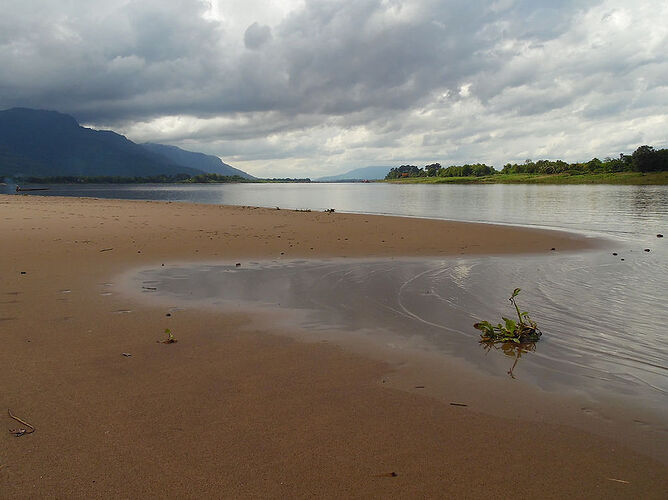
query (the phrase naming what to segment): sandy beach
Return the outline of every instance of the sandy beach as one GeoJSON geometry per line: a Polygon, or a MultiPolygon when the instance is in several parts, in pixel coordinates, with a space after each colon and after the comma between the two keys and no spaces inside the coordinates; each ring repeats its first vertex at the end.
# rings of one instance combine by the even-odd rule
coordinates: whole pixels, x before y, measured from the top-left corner
{"type": "Polygon", "coordinates": [[[170,262],[294,258],[489,255],[586,250],[602,243],[568,233],[502,226],[365,215],[171,203],[0,195],[0,410],[4,427],[0,435],[0,498],[112,498],[379,497],[664,498],[668,487],[668,462],[622,438],[623,430],[613,426],[608,434],[587,432],[582,415],[556,399],[524,390],[498,398],[484,379],[459,379],[455,368],[448,379],[437,380],[428,366],[404,370],[394,362],[326,343],[303,342],[260,328],[246,312],[172,311],[134,301],[117,291],[115,279],[127,269],[170,262]],[[6,431],[24,426],[7,415],[7,409],[36,428],[35,432],[18,437],[6,431]],[[162,345],[165,327],[173,331],[179,343],[162,345]],[[564,414],[563,425],[547,417],[558,406],[564,414]],[[416,379],[439,390],[415,392],[416,379]],[[468,406],[450,405],[466,397],[468,406]],[[496,401],[484,407],[474,401],[496,401]]]}

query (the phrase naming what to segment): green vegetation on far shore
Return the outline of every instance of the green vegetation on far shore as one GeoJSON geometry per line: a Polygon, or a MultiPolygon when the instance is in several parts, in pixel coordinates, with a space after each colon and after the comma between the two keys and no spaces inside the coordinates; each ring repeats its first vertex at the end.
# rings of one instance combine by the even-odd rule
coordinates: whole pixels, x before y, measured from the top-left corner
{"type": "Polygon", "coordinates": [[[574,174],[570,173],[550,174],[497,174],[478,177],[471,176],[465,177],[417,177],[386,180],[380,182],[407,184],[604,184],[627,185],[668,185],[668,171],[646,173],[638,172],[590,173],[574,174]]]}
{"type": "MultiPolygon", "coordinates": [[[[237,175],[228,176],[210,173],[192,176],[187,174],[163,175],[138,177],[108,176],[62,176],[40,177],[31,176],[21,177],[7,177],[6,180],[18,184],[203,184],[236,183],[287,183],[308,183],[312,181],[308,178],[302,179],[292,178],[250,179],[237,175]]],[[[0,176],[0,183],[4,178],[0,176]]]]}
{"type": "Polygon", "coordinates": [[[391,169],[385,179],[390,182],[425,183],[520,183],[543,184],[630,184],[634,185],[655,184],[668,184],[668,149],[655,149],[651,146],[644,145],[639,147],[630,155],[620,154],[618,158],[606,158],[602,161],[595,157],[588,162],[570,163],[559,160],[543,160],[533,161],[529,159],[520,164],[505,164],[500,172],[493,167],[480,163],[443,167],[438,163],[429,164],[422,168],[412,165],[404,165],[391,169]]]}

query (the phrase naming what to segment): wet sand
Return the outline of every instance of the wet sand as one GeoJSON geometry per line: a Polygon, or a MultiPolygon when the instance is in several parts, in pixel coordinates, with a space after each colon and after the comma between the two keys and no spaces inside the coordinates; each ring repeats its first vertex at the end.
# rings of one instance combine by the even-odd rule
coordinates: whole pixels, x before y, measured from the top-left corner
{"type": "MultiPolygon", "coordinates": [[[[5,497],[306,497],[520,496],[525,497],[663,497],[668,487],[666,463],[626,447],[617,440],[544,421],[526,400],[522,412],[481,413],[473,404],[463,407],[415,391],[415,381],[401,376],[401,366],[329,344],[300,342],[286,336],[269,334],[243,312],[175,311],[144,305],[116,292],[113,280],[126,269],[175,261],[204,261],[264,258],[431,256],[527,253],[585,249],[599,243],[557,232],[412,219],[217,206],[4,195],[0,199],[0,361],[2,368],[0,404],[36,427],[36,432],[16,438],[7,432],[0,433],[0,496],[5,497]],[[169,327],[179,343],[160,344],[169,327]]],[[[455,370],[450,380],[434,381],[458,403],[470,393],[495,395],[474,381],[459,379],[455,370]]],[[[515,399],[502,397],[498,406],[521,404],[515,399]]],[[[4,415],[5,429],[22,426],[4,415]]],[[[429,387],[427,368],[419,380],[429,387]]]]}

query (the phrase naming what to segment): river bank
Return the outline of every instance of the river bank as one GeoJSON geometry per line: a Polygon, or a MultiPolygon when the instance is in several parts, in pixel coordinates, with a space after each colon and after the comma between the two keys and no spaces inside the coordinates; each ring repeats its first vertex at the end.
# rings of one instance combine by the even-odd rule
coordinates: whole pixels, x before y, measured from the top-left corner
{"type": "MultiPolygon", "coordinates": [[[[176,261],[201,261],[297,258],[486,255],[584,250],[596,244],[593,240],[555,231],[362,215],[190,204],[26,196],[2,196],[1,320],[2,404],[38,430],[20,437],[1,434],[0,491],[9,497],[50,496],[389,496],[516,496],[661,497],[666,489],[666,465],[608,438],[534,418],[529,404],[523,418],[492,415],[409,391],[412,380],[396,376],[401,367],[329,344],[301,342],[263,330],[243,311],[220,313],[149,306],[117,292],[115,278],[127,269],[176,261]],[[167,327],[179,342],[162,345],[167,327]],[[528,479],[527,467],[541,469],[528,479]],[[386,387],[385,379],[400,379],[386,387]]],[[[469,380],[458,380],[455,369],[447,385],[454,396],[484,389],[469,380]]],[[[7,428],[20,424],[5,416],[7,428]]],[[[499,399],[499,406],[512,405],[512,400],[499,399]]]]}
{"type": "Polygon", "coordinates": [[[652,172],[648,173],[636,172],[618,172],[616,173],[594,173],[572,174],[568,173],[547,175],[543,174],[500,174],[478,177],[471,176],[467,177],[410,177],[401,179],[382,181],[395,184],[526,184],[584,185],[591,184],[630,185],[668,185],[668,172],[652,172]]]}

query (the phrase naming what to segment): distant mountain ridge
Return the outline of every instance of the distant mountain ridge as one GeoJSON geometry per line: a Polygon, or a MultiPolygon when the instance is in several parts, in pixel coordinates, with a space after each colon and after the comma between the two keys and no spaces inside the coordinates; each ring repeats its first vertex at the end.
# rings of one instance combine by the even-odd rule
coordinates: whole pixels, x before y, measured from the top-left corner
{"type": "Polygon", "coordinates": [[[317,182],[332,182],[350,180],[375,180],[384,179],[392,167],[388,166],[368,166],[351,170],[341,174],[330,176],[321,177],[316,179],[317,182]]]}
{"type": "Polygon", "coordinates": [[[72,116],[54,111],[13,108],[0,112],[0,176],[6,177],[25,176],[41,177],[70,176],[148,177],[163,175],[217,173],[224,175],[234,175],[251,176],[226,164],[216,157],[186,151],[179,148],[162,145],[147,146],[136,144],[125,137],[112,131],[91,129],[80,126],[72,116]]]}
{"type": "Polygon", "coordinates": [[[225,176],[232,176],[236,175],[248,179],[256,179],[253,176],[239,169],[233,167],[223,162],[219,157],[198,152],[194,152],[182,149],[176,146],[153,143],[144,143],[140,145],[154,153],[159,154],[179,165],[187,166],[201,170],[207,173],[213,173],[225,176]]]}

